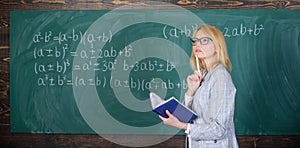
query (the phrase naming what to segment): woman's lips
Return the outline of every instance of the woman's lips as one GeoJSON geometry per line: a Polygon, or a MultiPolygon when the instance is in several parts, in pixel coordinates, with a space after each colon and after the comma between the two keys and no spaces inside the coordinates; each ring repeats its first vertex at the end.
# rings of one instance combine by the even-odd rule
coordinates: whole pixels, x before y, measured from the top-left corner
{"type": "Polygon", "coordinates": [[[196,53],[201,52],[202,52],[200,48],[196,48],[195,51],[196,53]]]}

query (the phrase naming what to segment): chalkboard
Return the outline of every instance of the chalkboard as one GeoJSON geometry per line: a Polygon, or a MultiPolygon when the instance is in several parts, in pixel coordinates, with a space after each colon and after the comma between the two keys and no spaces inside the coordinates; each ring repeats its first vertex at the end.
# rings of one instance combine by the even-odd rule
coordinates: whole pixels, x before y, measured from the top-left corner
{"type": "Polygon", "coordinates": [[[205,24],[214,25],[222,31],[226,40],[229,54],[233,67],[231,73],[235,85],[237,89],[235,113],[235,126],[237,135],[300,135],[300,129],[300,64],[300,30],[300,11],[292,10],[163,10],[118,10],[110,11],[103,10],[99,11],[12,11],[10,18],[10,51],[11,63],[10,67],[11,111],[11,132],[24,133],[46,133],[121,134],[133,134],[170,135],[182,132],[162,124],[156,114],[151,111],[148,92],[153,91],[166,98],[174,96],[182,101],[187,86],[185,77],[193,72],[189,62],[192,47],[190,41],[193,31],[198,25],[205,24]]]}

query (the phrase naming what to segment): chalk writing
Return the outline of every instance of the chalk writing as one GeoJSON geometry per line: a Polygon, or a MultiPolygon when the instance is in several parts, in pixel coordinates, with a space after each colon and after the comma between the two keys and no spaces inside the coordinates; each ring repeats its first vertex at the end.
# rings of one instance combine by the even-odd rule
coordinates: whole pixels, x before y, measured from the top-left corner
{"type": "Polygon", "coordinates": [[[109,49],[97,49],[91,48],[83,49],[79,51],[70,51],[70,55],[73,57],[75,57],[79,56],[79,58],[84,59],[95,59],[112,58],[117,58],[115,57],[124,55],[126,57],[130,57],[132,53],[131,54],[132,50],[133,50],[131,45],[127,45],[129,46],[125,46],[124,50],[121,50],[117,51],[112,45],[109,49]],[[95,54],[98,53],[98,55],[95,54]]]}
{"type": "Polygon", "coordinates": [[[152,61],[150,60],[146,62],[140,62],[136,61],[134,64],[130,65],[124,59],[123,64],[123,70],[126,71],[130,69],[132,69],[134,71],[162,71],[169,72],[175,69],[175,65],[174,65],[167,60],[166,64],[160,63],[159,61],[155,60],[152,61]]]}
{"type": "MultiPolygon", "coordinates": [[[[34,72],[37,76],[37,85],[41,87],[54,86],[87,86],[110,87],[129,87],[141,90],[152,88],[159,89],[159,88],[172,89],[182,87],[186,87],[186,82],[178,83],[176,84],[170,80],[166,82],[158,82],[152,81],[151,83],[143,79],[136,79],[128,78],[128,80],[121,80],[114,78],[103,76],[97,76],[94,78],[83,78],[76,76],[72,78],[68,71],[98,72],[108,72],[117,70],[115,65],[120,63],[123,71],[146,72],[170,72],[176,69],[175,65],[167,59],[159,60],[153,59],[131,62],[127,62],[134,54],[134,47],[130,44],[117,50],[113,45],[106,46],[102,48],[98,48],[94,46],[94,42],[111,42],[112,38],[112,32],[110,31],[96,34],[90,33],[84,33],[80,30],[72,29],[72,32],[65,33],[61,31],[56,32],[51,30],[42,32],[38,32],[33,35],[32,42],[38,46],[34,46],[33,53],[33,58],[35,59],[34,66],[34,72]],[[70,48],[70,44],[76,43],[84,45],[82,49],[76,50],[70,48]],[[71,63],[75,57],[85,60],[81,63],[71,63]],[[124,57],[121,61],[117,61],[118,56],[124,57]],[[84,46],[88,44],[91,46],[84,46]]],[[[174,34],[175,38],[177,35],[177,31],[165,26],[165,31],[167,30],[174,34]]],[[[185,34],[189,35],[192,31],[185,26],[185,32],[178,32],[182,35],[185,34]]]]}
{"type": "Polygon", "coordinates": [[[197,27],[197,25],[190,26],[184,25],[183,30],[178,29],[173,26],[165,25],[162,31],[164,38],[167,39],[171,37],[178,38],[181,36],[185,35],[187,37],[192,36],[194,31],[197,27]]]}
{"type": "Polygon", "coordinates": [[[64,60],[66,61],[60,61],[62,62],[56,61],[52,61],[48,63],[43,63],[35,62],[34,66],[34,70],[35,74],[44,73],[52,72],[54,71],[60,73],[64,73],[66,72],[68,67],[70,67],[71,63],[70,65],[69,59],[64,60]]]}
{"type": "MultiPolygon", "coordinates": [[[[254,24],[253,26],[249,25],[248,26],[242,23],[236,26],[238,27],[234,27],[228,26],[224,27],[223,30],[224,37],[241,37],[246,35],[253,36],[257,36],[263,32],[264,28],[263,24],[254,24]]],[[[178,38],[182,36],[191,37],[193,36],[193,32],[195,31],[198,26],[197,25],[191,26],[190,27],[185,25],[183,30],[180,30],[172,26],[165,25],[162,31],[164,38],[167,39],[171,37],[176,38],[178,38]]]]}
{"type": "Polygon", "coordinates": [[[98,34],[88,33],[87,32],[83,33],[81,32],[83,31],[73,29],[71,34],[68,34],[63,32],[53,33],[53,31],[38,32],[34,34],[32,39],[33,43],[47,43],[51,41],[55,41],[59,44],[61,44],[65,43],[69,41],[74,41],[72,42],[80,41],[80,44],[87,45],[85,44],[89,44],[92,48],[95,42],[111,42],[112,38],[112,33],[110,29],[108,32],[103,32],[98,34]]]}
{"type": "Polygon", "coordinates": [[[61,48],[57,46],[52,47],[48,48],[34,48],[34,52],[33,53],[34,59],[42,58],[47,57],[52,57],[64,59],[66,54],[66,50],[68,49],[68,44],[64,44],[61,48]]]}
{"type": "MultiPolygon", "coordinates": [[[[128,62],[128,58],[132,56],[135,51],[133,46],[129,44],[120,49],[116,49],[114,45],[110,45],[103,48],[98,48],[94,46],[95,42],[111,42],[112,38],[112,31],[93,33],[82,32],[81,30],[71,29],[73,30],[66,33],[62,31],[55,32],[51,30],[42,32],[38,32],[33,35],[32,40],[34,44],[41,45],[49,44],[46,46],[41,47],[37,46],[33,49],[33,56],[35,60],[34,67],[34,73],[39,76],[37,79],[37,86],[44,86],[68,85],[77,86],[85,86],[92,85],[106,87],[106,86],[115,87],[126,87],[137,88],[142,90],[152,88],[164,88],[173,89],[177,86],[181,88],[185,81],[180,84],[175,84],[172,82],[162,82],[165,84],[154,84],[141,79],[133,80],[135,79],[130,78],[126,81],[104,77],[99,77],[86,79],[78,77],[72,78],[65,73],[68,71],[105,72],[116,71],[116,64],[121,64],[122,69],[118,70],[138,72],[171,72],[176,69],[175,65],[168,59],[163,59],[164,62],[155,59],[139,61],[128,62]],[[84,45],[82,49],[79,50],[69,49],[71,44],[75,42],[84,45]],[[78,57],[81,59],[85,59],[83,63],[72,63],[72,58],[78,57]],[[117,56],[121,56],[124,58],[117,62],[117,56]]],[[[263,32],[264,26],[261,24],[247,25],[242,23],[235,27],[225,26],[223,32],[225,37],[241,37],[246,35],[251,36],[257,36],[263,32]]],[[[162,34],[165,39],[176,38],[183,36],[190,37],[198,25],[186,26],[188,25],[183,25],[181,30],[173,26],[165,25],[162,29],[162,34]]]]}
{"type": "Polygon", "coordinates": [[[249,27],[248,25],[248,27],[241,23],[239,27],[235,27],[231,28],[232,27],[225,27],[223,31],[224,36],[227,37],[236,37],[248,35],[251,36],[258,36],[264,29],[264,28],[263,24],[257,25],[258,24],[254,24],[254,26],[249,27]]]}
{"type": "Polygon", "coordinates": [[[178,88],[187,89],[187,83],[185,80],[181,80],[181,82],[174,82],[168,79],[169,80],[163,81],[157,81],[153,78],[152,81],[147,81],[144,79],[134,79],[131,77],[127,80],[122,80],[110,77],[105,77],[97,76],[94,78],[84,78],[76,76],[74,79],[70,78],[67,78],[67,75],[54,75],[52,76],[46,73],[43,77],[39,77],[37,81],[38,86],[49,86],[51,87],[68,85],[66,86],[94,86],[106,88],[105,87],[117,88],[119,87],[130,88],[138,90],[143,90],[141,91],[152,89],[176,89],[178,88]]]}

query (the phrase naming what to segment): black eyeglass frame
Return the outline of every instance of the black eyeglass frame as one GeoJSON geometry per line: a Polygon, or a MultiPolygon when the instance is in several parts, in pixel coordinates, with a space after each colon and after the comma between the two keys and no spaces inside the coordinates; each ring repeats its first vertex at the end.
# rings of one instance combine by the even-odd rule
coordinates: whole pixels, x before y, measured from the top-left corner
{"type": "Polygon", "coordinates": [[[191,40],[193,46],[196,46],[198,42],[199,43],[202,45],[206,45],[210,42],[208,41],[214,41],[209,37],[201,37],[200,39],[198,38],[193,38],[189,39],[191,40]],[[203,41],[203,39],[207,39],[207,41],[203,41]],[[205,42],[207,43],[202,43],[205,42]]]}

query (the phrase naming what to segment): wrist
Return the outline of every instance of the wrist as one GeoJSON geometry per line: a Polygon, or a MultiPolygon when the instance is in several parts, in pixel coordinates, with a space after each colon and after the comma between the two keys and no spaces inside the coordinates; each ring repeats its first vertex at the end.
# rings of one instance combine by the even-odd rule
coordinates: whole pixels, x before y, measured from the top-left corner
{"type": "Polygon", "coordinates": [[[187,125],[189,124],[185,123],[182,123],[181,127],[180,128],[180,129],[185,130],[187,130],[187,125]]]}
{"type": "Polygon", "coordinates": [[[186,95],[191,97],[194,96],[194,92],[188,90],[186,93],[186,95]]]}

